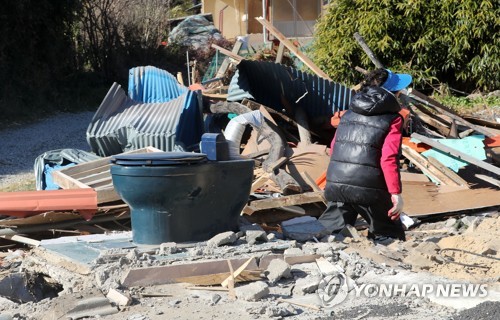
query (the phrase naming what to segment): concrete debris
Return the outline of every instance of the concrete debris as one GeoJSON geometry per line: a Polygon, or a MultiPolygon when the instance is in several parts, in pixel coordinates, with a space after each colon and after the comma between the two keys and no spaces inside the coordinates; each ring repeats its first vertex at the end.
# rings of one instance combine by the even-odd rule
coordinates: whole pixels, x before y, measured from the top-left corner
{"type": "Polygon", "coordinates": [[[350,237],[354,239],[353,240],[357,241],[361,240],[361,237],[355,227],[354,227],[350,225],[346,224],[344,228],[339,233],[346,237],[350,237]]]}
{"type": "Polygon", "coordinates": [[[157,253],[159,255],[166,255],[173,254],[177,252],[178,252],[177,244],[174,242],[170,242],[166,243],[162,243],[157,253]]]}
{"type": "Polygon", "coordinates": [[[215,293],[216,294],[212,294],[210,300],[211,300],[211,304],[214,305],[218,303],[222,298],[220,295],[215,293]]]}
{"type": "Polygon", "coordinates": [[[277,282],[278,281],[282,278],[289,278],[292,276],[291,273],[290,265],[283,260],[279,259],[275,259],[270,262],[270,263],[266,271],[266,276],[269,281],[273,283],[277,282]]]}
{"type": "Polygon", "coordinates": [[[283,233],[286,238],[295,240],[303,242],[314,239],[314,238],[319,239],[330,233],[317,219],[307,216],[305,217],[296,218],[282,222],[282,227],[283,233]]]}
{"type": "Polygon", "coordinates": [[[279,304],[279,305],[267,307],[265,314],[269,317],[275,318],[278,317],[278,318],[283,317],[287,317],[299,314],[299,312],[296,308],[289,304],[279,304]]]}
{"type": "Polygon", "coordinates": [[[209,240],[208,239],[207,245],[213,247],[217,247],[225,245],[233,244],[237,239],[237,237],[235,233],[231,231],[226,232],[222,233],[216,235],[209,240]]]}
{"type": "MultiPolygon", "coordinates": [[[[14,319],[12,315],[10,314],[0,314],[0,320],[12,320],[14,319]]],[[[17,317],[16,318],[17,320],[17,317]]]]}
{"type": "Polygon", "coordinates": [[[469,227],[475,224],[479,224],[480,220],[482,220],[478,217],[474,216],[466,216],[459,220],[466,226],[469,227]]]}
{"type": "Polygon", "coordinates": [[[269,294],[269,287],[264,281],[258,281],[245,285],[236,288],[236,296],[240,299],[248,301],[256,301],[261,299],[265,297],[269,294]]]}
{"type": "Polygon", "coordinates": [[[110,289],[106,297],[113,303],[116,305],[121,306],[121,307],[130,305],[132,301],[132,299],[128,293],[121,292],[117,290],[112,288],[113,289],[110,289]]]}
{"type": "Polygon", "coordinates": [[[291,247],[293,248],[289,248],[284,251],[284,256],[300,256],[304,254],[304,252],[299,248],[291,247]]]}
{"type": "Polygon", "coordinates": [[[455,226],[456,226],[458,220],[454,218],[450,218],[446,220],[445,226],[449,228],[451,228],[455,226]]]}
{"type": "Polygon", "coordinates": [[[293,294],[303,295],[306,294],[315,293],[318,288],[320,282],[322,278],[319,276],[311,276],[309,275],[304,278],[300,278],[296,280],[294,289],[293,290],[293,294]]]}
{"type": "Polygon", "coordinates": [[[177,299],[175,299],[168,302],[168,304],[172,307],[178,307],[178,306],[181,302],[181,300],[177,299]]]}
{"type": "Polygon", "coordinates": [[[262,230],[249,230],[245,232],[246,236],[246,240],[249,245],[253,245],[257,243],[258,242],[267,242],[268,240],[266,232],[262,230]]]}
{"type": "Polygon", "coordinates": [[[103,297],[92,297],[78,302],[76,306],[66,314],[66,317],[73,319],[79,319],[87,317],[96,317],[109,315],[113,314],[118,313],[118,309],[110,305],[110,303],[107,298],[103,297]]]}

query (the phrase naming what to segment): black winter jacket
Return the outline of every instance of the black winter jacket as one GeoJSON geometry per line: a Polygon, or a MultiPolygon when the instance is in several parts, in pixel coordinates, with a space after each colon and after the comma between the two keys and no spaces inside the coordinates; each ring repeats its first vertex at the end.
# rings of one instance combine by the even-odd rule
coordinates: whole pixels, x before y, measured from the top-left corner
{"type": "Polygon", "coordinates": [[[327,182],[325,190],[325,196],[327,200],[366,205],[372,204],[378,200],[389,195],[380,162],[383,144],[386,137],[389,132],[391,123],[395,118],[399,116],[400,106],[397,100],[393,94],[380,87],[367,87],[355,95],[350,104],[349,109],[342,117],[336,133],[336,138],[327,173],[327,182]]]}

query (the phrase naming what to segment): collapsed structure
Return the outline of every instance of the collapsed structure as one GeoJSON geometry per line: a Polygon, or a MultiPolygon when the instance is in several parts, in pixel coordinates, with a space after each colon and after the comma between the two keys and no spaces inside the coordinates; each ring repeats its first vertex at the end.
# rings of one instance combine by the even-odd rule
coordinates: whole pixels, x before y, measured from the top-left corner
{"type": "MultiPolygon", "coordinates": [[[[237,69],[225,93],[211,81],[210,89],[200,86],[187,88],[168,72],[149,66],[130,69],[128,97],[118,84],[113,84],[90,123],[86,133],[93,157],[82,151],[48,152],[37,159],[37,192],[0,194],[0,213],[14,218],[0,219],[0,236],[35,247],[23,260],[22,271],[50,276],[63,286],[55,289],[68,294],[94,286],[108,297],[61,311],[50,305],[55,315],[76,319],[125,311],[134,300],[164,297],[167,293],[146,293],[144,288],[176,283],[189,283],[187,290],[216,290],[226,294],[223,301],[234,307],[233,300],[269,302],[264,306],[249,302],[245,311],[252,315],[274,317],[309,315],[332,312],[349,318],[348,309],[339,309],[324,298],[332,298],[324,279],[341,274],[345,276],[346,294],[354,294],[352,282],[371,283],[380,275],[388,284],[397,276],[410,281],[451,281],[447,277],[468,281],[478,277],[490,286],[490,300],[496,300],[499,294],[495,284],[500,274],[498,266],[498,208],[500,204],[498,156],[500,141],[498,124],[482,119],[464,118],[445,106],[415,90],[410,90],[405,97],[406,108],[411,112],[411,130],[403,143],[403,193],[406,214],[415,219],[413,227],[418,226],[419,220],[452,218],[431,224],[435,229],[410,230],[408,243],[396,242],[387,247],[372,243],[362,237],[366,224],[362,221],[336,236],[328,235],[316,219],[324,210],[324,176],[329,159],[329,145],[335,129],[333,125],[338,113],[347,109],[354,90],[331,80],[276,29],[263,19],[256,19],[315,74],[308,73],[276,63],[248,60],[231,51],[216,74],[223,75],[231,65],[237,69]],[[126,232],[37,240],[25,236],[48,230],[62,229],[83,234],[82,230],[97,231],[95,225],[116,222],[119,230],[128,229],[131,209],[116,191],[110,169],[116,161],[145,160],[140,166],[179,160],[152,156],[161,152],[197,152],[187,156],[189,162],[200,150],[205,132],[218,135],[209,145],[214,150],[214,160],[254,159],[254,171],[249,173],[245,203],[232,208],[232,219],[238,218],[238,228],[176,243],[168,238],[146,247],[132,241],[134,232],[155,232],[131,226],[132,232],[126,232]],[[59,186],[60,190],[43,190],[49,180],[59,186]],[[427,271],[433,274],[412,273],[404,269],[427,271]],[[219,150],[228,147],[227,158],[219,150]],[[478,213],[461,218],[464,212],[478,213]]],[[[0,279],[0,295],[17,302],[38,301],[50,296],[45,293],[27,296],[4,290],[21,275],[0,279]]],[[[219,223],[211,218],[229,202],[226,197],[209,196],[207,210],[198,213],[207,225],[219,223]]],[[[168,303],[173,308],[181,303],[194,304],[184,294],[168,303]]],[[[194,187],[184,198],[196,198],[204,193],[194,187]]],[[[429,301],[449,307],[450,302],[432,296],[429,301]]],[[[184,214],[181,207],[175,212],[157,210],[170,216],[184,214]]],[[[230,181],[235,172],[219,170],[230,181]]],[[[212,306],[222,298],[211,295],[212,306]]],[[[190,221],[184,221],[183,228],[189,229],[190,221]]],[[[232,194],[227,183],[225,193],[232,194]]]]}

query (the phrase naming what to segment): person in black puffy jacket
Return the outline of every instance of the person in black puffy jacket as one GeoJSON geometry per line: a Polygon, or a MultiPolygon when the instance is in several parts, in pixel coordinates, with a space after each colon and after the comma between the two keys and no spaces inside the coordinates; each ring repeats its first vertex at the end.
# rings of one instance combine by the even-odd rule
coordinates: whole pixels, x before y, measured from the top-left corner
{"type": "Polygon", "coordinates": [[[318,220],[331,232],[338,232],[347,224],[354,225],[359,213],[369,223],[369,239],[382,240],[389,238],[405,240],[405,235],[402,223],[399,218],[403,208],[402,190],[399,169],[399,158],[402,136],[403,119],[399,113],[401,107],[397,99],[400,91],[408,86],[412,80],[411,75],[394,73],[387,69],[377,69],[367,75],[359,92],[354,95],[348,110],[342,117],[332,142],[332,151],[326,178],[325,197],[328,201],[328,207],[318,220]]]}

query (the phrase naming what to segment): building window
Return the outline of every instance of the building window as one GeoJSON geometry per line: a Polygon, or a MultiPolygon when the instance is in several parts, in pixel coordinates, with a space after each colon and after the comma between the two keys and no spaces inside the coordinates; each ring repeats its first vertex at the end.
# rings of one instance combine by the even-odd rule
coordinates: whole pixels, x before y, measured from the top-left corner
{"type": "Polygon", "coordinates": [[[314,26],[321,13],[322,0],[272,0],[272,23],[277,29],[287,37],[309,37],[313,36],[314,26]]]}

